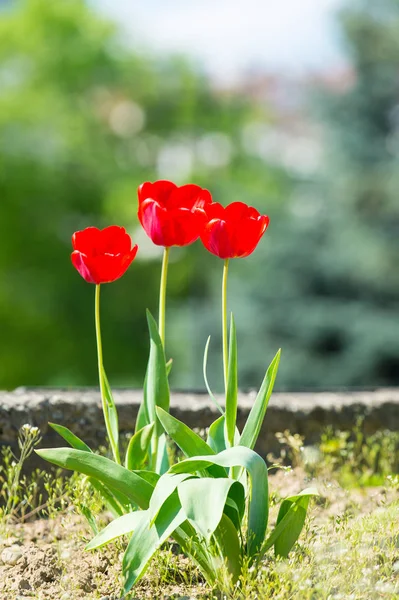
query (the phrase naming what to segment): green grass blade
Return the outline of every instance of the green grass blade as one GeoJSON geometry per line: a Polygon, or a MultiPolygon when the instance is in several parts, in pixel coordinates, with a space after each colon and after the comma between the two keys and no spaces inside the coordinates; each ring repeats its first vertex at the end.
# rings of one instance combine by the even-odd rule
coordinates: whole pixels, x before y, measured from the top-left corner
{"type": "Polygon", "coordinates": [[[56,449],[44,449],[35,451],[39,456],[51,463],[63,468],[79,472],[88,476],[97,479],[105,485],[112,491],[120,492],[141,508],[147,509],[153,490],[153,486],[141,477],[119,465],[107,458],[91,453],[79,450],[68,448],[58,448],[56,449]]]}
{"type": "Polygon", "coordinates": [[[67,428],[61,425],[49,422],[49,426],[55,431],[66,441],[70,444],[70,446],[76,449],[88,452],[92,452],[89,446],[67,428]]]}
{"type": "Polygon", "coordinates": [[[85,548],[87,550],[92,550],[103,546],[123,535],[129,534],[138,528],[147,517],[147,511],[136,511],[131,513],[121,516],[113,521],[96,535],[85,548]]]}
{"type": "Polygon", "coordinates": [[[92,477],[88,477],[88,480],[92,487],[99,493],[102,498],[105,505],[115,518],[123,515],[125,511],[116,498],[108,488],[102,483],[98,480],[92,477]]]}
{"type": "Polygon", "coordinates": [[[130,470],[140,470],[144,465],[148,456],[151,441],[154,428],[154,424],[152,422],[136,432],[132,437],[129,442],[125,457],[125,467],[130,470]]]}
{"type": "Polygon", "coordinates": [[[238,383],[237,368],[237,350],[236,329],[233,315],[231,313],[230,328],[229,353],[228,366],[228,375],[226,395],[225,429],[226,441],[228,446],[234,446],[234,442],[236,426],[237,410],[238,383]]]}
{"type": "Polygon", "coordinates": [[[240,438],[239,444],[252,449],[254,448],[260,432],[266,412],[268,404],[273,388],[277,373],[280,360],[281,350],[279,350],[272,361],[267,371],[258,394],[256,398],[245,425],[240,438]]]}

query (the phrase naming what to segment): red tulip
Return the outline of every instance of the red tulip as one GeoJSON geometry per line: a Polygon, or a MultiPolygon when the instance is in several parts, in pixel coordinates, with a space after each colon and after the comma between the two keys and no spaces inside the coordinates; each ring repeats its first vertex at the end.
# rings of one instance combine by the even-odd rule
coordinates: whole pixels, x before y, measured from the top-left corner
{"type": "Polygon", "coordinates": [[[167,247],[174,246],[185,246],[191,244],[199,238],[206,219],[204,208],[212,202],[209,191],[193,184],[184,185],[180,187],[169,181],[161,180],[153,183],[147,182],[142,184],[138,189],[138,196],[139,202],[138,215],[140,222],[147,234],[156,245],[167,247]]]}
{"type": "Polygon", "coordinates": [[[262,215],[255,209],[241,202],[233,202],[225,208],[218,203],[213,203],[205,207],[207,218],[207,222],[201,235],[201,240],[208,251],[223,259],[246,257],[253,252],[269,224],[269,217],[262,215]]]}
{"type": "Polygon", "coordinates": [[[122,276],[126,271],[134,259],[138,249],[137,245],[132,246],[132,240],[123,227],[115,226],[110,226],[101,230],[95,227],[89,227],[81,231],[75,232],[72,237],[72,244],[74,250],[71,255],[72,262],[74,266],[80,274],[87,282],[96,284],[107,283],[114,281],[122,276]]]}

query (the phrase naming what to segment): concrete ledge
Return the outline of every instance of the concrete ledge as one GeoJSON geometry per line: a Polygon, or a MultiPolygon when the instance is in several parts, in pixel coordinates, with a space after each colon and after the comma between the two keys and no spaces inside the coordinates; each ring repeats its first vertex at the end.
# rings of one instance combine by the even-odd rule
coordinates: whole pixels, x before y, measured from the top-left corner
{"type": "MultiPolygon", "coordinates": [[[[271,398],[263,428],[259,437],[258,451],[263,455],[276,449],[275,433],[286,429],[304,436],[307,443],[315,442],[328,425],[338,429],[351,430],[360,415],[364,418],[363,428],[367,434],[383,429],[399,431],[399,389],[385,389],[369,391],[326,393],[276,393],[271,398]]],[[[103,443],[105,434],[99,392],[95,389],[19,388],[12,392],[0,392],[0,444],[14,446],[17,438],[17,431],[22,424],[28,423],[39,427],[43,435],[42,447],[61,446],[63,442],[48,425],[48,421],[65,425],[95,449],[103,443]]],[[[219,414],[206,394],[172,392],[171,413],[191,427],[206,428],[219,414]]],[[[133,432],[136,417],[142,394],[141,390],[130,390],[120,389],[113,392],[118,407],[121,433],[133,432]]],[[[255,393],[239,394],[238,423],[241,430],[255,398],[255,393]]]]}

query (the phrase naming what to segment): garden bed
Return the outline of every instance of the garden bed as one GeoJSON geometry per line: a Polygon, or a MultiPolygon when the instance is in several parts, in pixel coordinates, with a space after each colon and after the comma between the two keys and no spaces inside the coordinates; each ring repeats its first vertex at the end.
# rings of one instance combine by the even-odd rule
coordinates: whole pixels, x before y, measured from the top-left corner
{"type": "MultiPolygon", "coordinates": [[[[176,546],[166,543],[144,577],[128,598],[204,598],[253,598],[354,600],[377,598],[396,598],[399,593],[399,538],[397,525],[399,514],[398,492],[399,480],[393,476],[385,478],[385,484],[372,487],[342,487],[342,462],[334,472],[329,461],[323,466],[319,461],[317,469],[303,458],[292,442],[289,449],[290,459],[299,464],[292,471],[278,470],[269,476],[272,499],[271,523],[275,521],[277,505],[281,497],[289,496],[310,485],[317,485],[321,496],[310,508],[310,515],[299,542],[288,560],[276,560],[270,550],[257,572],[250,569],[244,572],[234,595],[226,596],[207,587],[197,570],[184,556],[177,554],[176,546]]],[[[100,551],[86,552],[83,547],[93,534],[79,509],[88,500],[82,477],[64,481],[59,473],[46,481],[50,500],[46,508],[48,518],[30,521],[35,515],[26,515],[27,522],[8,523],[0,542],[0,600],[44,599],[61,600],[101,599],[114,600],[120,599],[122,542],[112,544],[100,551]]],[[[340,437],[334,436],[325,443],[338,444],[340,437]]],[[[102,513],[100,527],[107,522],[107,514],[102,513]]],[[[351,471],[355,479],[357,471],[353,463],[351,471]]]]}

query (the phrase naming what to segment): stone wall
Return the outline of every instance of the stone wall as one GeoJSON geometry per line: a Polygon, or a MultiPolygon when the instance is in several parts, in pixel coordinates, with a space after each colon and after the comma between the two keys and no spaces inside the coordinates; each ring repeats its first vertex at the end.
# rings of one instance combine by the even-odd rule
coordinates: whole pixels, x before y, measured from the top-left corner
{"type": "MultiPolygon", "coordinates": [[[[364,418],[363,427],[368,434],[380,429],[399,430],[399,389],[378,389],[373,391],[302,393],[275,393],[271,399],[257,449],[262,454],[276,450],[275,432],[287,430],[304,435],[306,444],[315,442],[328,425],[344,430],[351,430],[360,415],[364,418]]],[[[19,388],[12,392],[0,392],[0,444],[15,446],[18,428],[25,423],[38,426],[43,434],[42,447],[61,446],[66,444],[48,425],[48,421],[65,425],[95,449],[103,443],[105,434],[99,393],[96,389],[19,388]]],[[[176,392],[171,394],[171,413],[190,426],[202,428],[209,426],[219,413],[206,394],[176,392]]],[[[122,432],[132,432],[142,394],[141,390],[115,390],[114,395],[119,411],[120,428],[122,432]]],[[[239,394],[238,425],[241,430],[255,398],[255,393],[239,394]]]]}

